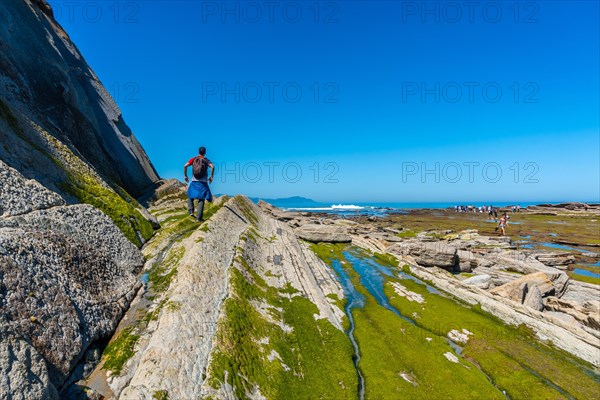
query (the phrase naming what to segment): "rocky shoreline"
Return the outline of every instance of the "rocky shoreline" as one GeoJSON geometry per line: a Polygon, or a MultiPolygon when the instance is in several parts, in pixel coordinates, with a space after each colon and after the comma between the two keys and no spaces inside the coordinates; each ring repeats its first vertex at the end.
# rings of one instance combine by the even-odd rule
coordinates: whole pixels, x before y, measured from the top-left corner
{"type": "MultiPolygon", "coordinates": [[[[438,233],[434,238],[429,230],[410,238],[399,237],[400,230],[387,226],[385,222],[359,221],[285,212],[263,202],[257,206],[243,197],[221,198],[211,208],[213,216],[203,225],[197,225],[185,215],[183,188],[171,182],[149,202],[151,211],[164,227],[143,249],[147,259],[145,270],[150,276],[148,287],[141,289],[133,303],[144,304],[122,321],[111,343],[129,343],[129,352],[116,370],[106,367],[114,355],[105,350],[103,360],[89,377],[73,386],[69,392],[73,399],[85,388],[86,396],[127,399],[151,398],[165,393],[174,398],[204,397],[209,398],[270,398],[280,383],[266,383],[257,372],[232,372],[231,365],[238,365],[238,357],[255,357],[253,363],[271,366],[274,359],[280,359],[278,375],[293,367],[278,347],[270,348],[271,337],[296,331],[286,321],[284,309],[274,305],[285,299],[307,299],[317,310],[313,322],[322,320],[340,333],[346,329],[348,321],[344,311],[345,295],[331,268],[316,258],[309,249],[308,243],[335,243],[355,246],[373,254],[389,255],[408,267],[407,272],[466,304],[477,305],[510,326],[527,327],[542,342],[549,342],[598,368],[600,344],[598,286],[570,279],[560,264],[572,262],[570,256],[542,253],[522,254],[512,246],[510,238],[482,236],[474,230],[438,233]],[[263,340],[250,334],[254,341],[229,347],[228,340],[249,340],[229,329],[234,305],[257,315],[253,324],[266,324],[263,340]],[[243,297],[239,284],[270,293],[280,293],[276,297],[258,301],[243,297]],[[257,346],[258,355],[244,352],[247,346],[257,346]],[[223,356],[230,367],[222,367],[223,356]],[[231,373],[245,377],[242,382],[231,373]],[[159,277],[169,277],[166,285],[159,277]]],[[[423,297],[395,283],[393,289],[411,301],[423,301],[423,297]]],[[[343,370],[349,376],[354,368],[347,354],[343,370]]],[[[352,351],[347,337],[339,349],[343,352],[352,351]]],[[[355,370],[348,385],[357,390],[355,370]]],[[[283,341],[284,346],[294,346],[292,342],[283,341]]]]}
{"type": "Polygon", "coordinates": [[[500,237],[484,214],[422,209],[379,216],[342,217],[323,213],[287,212],[260,201],[257,205],[242,195],[218,198],[204,210],[206,222],[199,223],[187,215],[185,185],[175,180],[161,181],[147,155],[123,119],[119,108],[59,24],[46,0],[3,1],[0,28],[0,340],[0,398],[9,400],[100,399],[357,399],[439,398],[460,399],[594,398],[600,390],[600,281],[598,277],[600,204],[540,204],[512,214],[507,237],[500,237]],[[495,329],[499,339],[467,326],[472,321],[495,329]],[[350,285],[359,299],[357,307],[348,307],[350,285]]]}
{"type": "MultiPolygon", "coordinates": [[[[285,212],[265,203],[260,203],[261,207],[272,216],[293,226],[298,236],[303,239],[315,242],[345,242],[367,249],[375,253],[388,253],[408,264],[415,275],[432,282],[438,287],[471,304],[480,303],[483,308],[508,323],[515,325],[524,324],[533,329],[541,340],[549,339],[557,346],[591,363],[598,368],[600,364],[600,286],[571,279],[565,271],[575,262],[575,255],[569,252],[541,251],[517,248],[509,237],[485,236],[472,229],[455,232],[448,230],[437,231],[434,226],[402,239],[402,228],[398,229],[395,219],[377,218],[375,222],[367,217],[359,217],[352,219],[336,218],[323,214],[285,212]]],[[[548,208],[557,209],[567,215],[584,213],[592,217],[598,215],[600,208],[589,206],[586,212],[575,203],[553,206],[539,206],[522,213],[534,215],[545,213],[548,208]]],[[[413,210],[416,215],[437,213],[441,210],[413,210]]],[[[586,258],[595,258],[596,254],[585,254],[586,258]]],[[[448,216],[452,216],[453,211],[446,211],[448,216]]]]}
{"type": "MultiPolygon", "coordinates": [[[[316,355],[339,358],[332,378],[341,381],[337,398],[353,398],[359,385],[352,360],[353,346],[346,333],[349,317],[344,313],[346,297],[334,270],[312,253],[310,243],[331,243],[363,249],[368,254],[389,257],[407,273],[465,304],[476,306],[510,326],[529,329],[540,343],[548,342],[593,366],[597,372],[600,365],[600,286],[571,279],[568,268],[582,258],[581,254],[518,248],[510,237],[489,236],[472,229],[459,230],[437,229],[435,224],[424,230],[399,226],[398,217],[410,223],[411,215],[372,219],[360,217],[351,219],[283,211],[261,201],[258,206],[242,196],[218,198],[206,211],[208,221],[199,225],[185,213],[185,186],[175,181],[166,181],[145,201],[152,218],[162,226],[141,250],[146,260],[142,271],[139,257],[134,264],[119,261],[129,274],[128,282],[118,278],[126,295],[108,328],[114,333],[108,344],[79,350],[77,369],[70,363],[60,381],[51,372],[23,398],[61,397],[74,399],[207,398],[274,398],[278,390],[296,391],[325,384],[321,375],[311,375],[325,364],[316,355]],[[327,349],[317,350],[324,332],[337,338],[334,342],[328,341],[327,349]],[[279,376],[284,380],[277,382],[268,380],[257,368],[279,376]],[[294,347],[298,340],[313,342],[315,347],[294,347]],[[301,386],[288,379],[295,374],[304,377],[301,386]],[[315,367],[299,360],[308,357],[316,361],[315,367]],[[235,316],[239,309],[244,310],[242,320],[235,316]],[[261,334],[246,333],[258,327],[261,334]],[[295,336],[301,332],[308,334],[303,339],[295,336]]],[[[5,210],[1,226],[3,233],[25,228],[29,219],[39,226],[49,213],[80,206],[64,206],[58,196],[53,204],[12,202],[14,208],[5,210]]],[[[388,289],[411,302],[424,302],[424,296],[393,280],[388,289]]],[[[34,370],[43,371],[54,351],[52,346],[41,345],[48,355],[35,359],[34,370]]],[[[413,386],[423,377],[403,371],[401,378],[413,386]]],[[[25,375],[13,375],[21,369],[12,367],[11,382],[26,382],[25,375]]],[[[438,216],[439,211],[417,210],[415,214],[420,222],[427,213],[438,216]]],[[[5,166],[9,180],[22,179],[17,172],[5,166]]],[[[449,362],[462,363],[451,350],[445,356],[449,362]]],[[[88,344],[107,334],[105,330],[86,340],[88,344]]],[[[15,343],[6,351],[24,354],[15,343]]],[[[108,237],[112,251],[118,233],[108,237]]],[[[67,232],[72,235],[74,225],[66,220],[67,232]]],[[[111,289],[103,292],[120,297],[120,292],[111,289]]],[[[373,389],[367,373],[367,393],[373,389]]],[[[27,312],[17,319],[30,319],[27,312]]],[[[48,192],[44,201],[55,198],[48,192]]]]}

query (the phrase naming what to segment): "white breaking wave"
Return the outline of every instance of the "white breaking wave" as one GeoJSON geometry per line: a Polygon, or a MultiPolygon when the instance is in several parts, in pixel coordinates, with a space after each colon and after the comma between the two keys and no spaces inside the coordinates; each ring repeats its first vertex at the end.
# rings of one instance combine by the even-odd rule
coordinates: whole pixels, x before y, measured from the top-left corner
{"type": "Polygon", "coordinates": [[[353,205],[345,205],[339,204],[337,205],[332,205],[331,208],[334,209],[349,209],[347,210],[354,209],[363,209],[364,207],[353,205]]]}
{"type": "Polygon", "coordinates": [[[307,208],[297,207],[290,207],[288,208],[284,208],[284,210],[306,211],[330,211],[334,209],[331,207],[311,207],[307,208]]]}

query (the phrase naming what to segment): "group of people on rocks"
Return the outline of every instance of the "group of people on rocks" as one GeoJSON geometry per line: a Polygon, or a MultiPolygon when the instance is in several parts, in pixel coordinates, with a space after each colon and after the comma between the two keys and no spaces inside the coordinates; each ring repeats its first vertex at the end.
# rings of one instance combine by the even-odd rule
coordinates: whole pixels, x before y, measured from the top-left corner
{"type": "Polygon", "coordinates": [[[491,205],[476,206],[470,205],[456,205],[454,208],[455,212],[470,212],[477,213],[477,212],[481,213],[488,212],[488,213],[494,209],[495,208],[491,205]]]}
{"type": "MultiPolygon", "coordinates": [[[[454,208],[455,212],[469,212],[478,213],[476,212],[482,213],[486,212],[491,215],[493,214],[497,216],[497,208],[491,205],[476,206],[470,205],[455,205],[454,208]]],[[[510,207],[513,212],[521,212],[521,205],[514,205],[510,207]]]]}

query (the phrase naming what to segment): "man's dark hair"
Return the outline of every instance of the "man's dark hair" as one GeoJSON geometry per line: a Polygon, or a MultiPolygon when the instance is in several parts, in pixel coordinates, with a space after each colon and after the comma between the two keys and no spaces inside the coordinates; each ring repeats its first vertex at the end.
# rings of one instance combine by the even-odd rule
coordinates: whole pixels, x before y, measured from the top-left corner
{"type": "Polygon", "coordinates": [[[206,148],[204,147],[200,147],[199,150],[199,154],[203,156],[206,154],[206,148]]]}

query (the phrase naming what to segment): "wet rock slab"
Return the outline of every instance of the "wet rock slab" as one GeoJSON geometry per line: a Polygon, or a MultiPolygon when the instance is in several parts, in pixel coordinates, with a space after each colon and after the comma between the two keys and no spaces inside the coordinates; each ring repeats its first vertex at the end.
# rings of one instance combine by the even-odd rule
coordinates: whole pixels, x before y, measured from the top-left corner
{"type": "Polygon", "coordinates": [[[352,238],[348,233],[346,227],[338,225],[325,225],[313,223],[309,223],[301,226],[295,230],[296,235],[301,239],[311,242],[347,243],[351,243],[352,238]]]}

